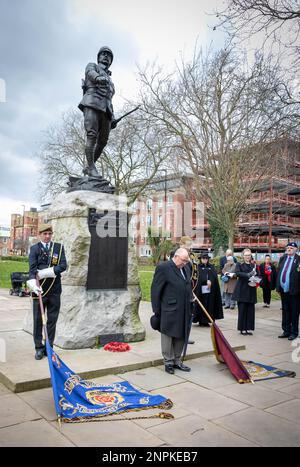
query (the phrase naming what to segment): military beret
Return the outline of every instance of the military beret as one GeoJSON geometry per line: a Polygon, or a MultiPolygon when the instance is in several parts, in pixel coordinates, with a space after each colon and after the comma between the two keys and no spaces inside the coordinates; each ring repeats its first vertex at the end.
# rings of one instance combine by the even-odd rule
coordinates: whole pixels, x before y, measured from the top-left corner
{"type": "Polygon", "coordinates": [[[291,247],[298,248],[298,246],[296,242],[289,242],[286,247],[291,247]]]}
{"type": "Polygon", "coordinates": [[[42,224],[40,225],[38,230],[40,234],[44,232],[49,231],[53,232],[53,228],[52,228],[51,224],[42,224]]]}

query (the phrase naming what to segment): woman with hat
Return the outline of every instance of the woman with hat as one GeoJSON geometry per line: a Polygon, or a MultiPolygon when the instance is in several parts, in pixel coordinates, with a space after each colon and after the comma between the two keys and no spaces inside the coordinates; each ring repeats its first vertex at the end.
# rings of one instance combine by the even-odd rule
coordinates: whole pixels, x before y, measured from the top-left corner
{"type": "MultiPolygon", "coordinates": [[[[199,300],[211,316],[213,320],[223,319],[223,312],[221,295],[217,272],[213,265],[209,264],[209,256],[207,252],[203,252],[200,257],[200,261],[198,267],[198,281],[194,292],[199,300]]],[[[209,326],[209,321],[199,305],[195,301],[194,306],[194,312],[193,323],[199,323],[199,326],[209,326]]]]}
{"type": "Polygon", "coordinates": [[[237,301],[238,307],[238,329],[242,335],[251,335],[255,328],[255,303],[257,302],[256,281],[252,279],[256,277],[256,268],[252,261],[252,254],[250,249],[245,249],[243,252],[243,263],[237,263],[235,273],[238,279],[232,298],[237,301]]]}

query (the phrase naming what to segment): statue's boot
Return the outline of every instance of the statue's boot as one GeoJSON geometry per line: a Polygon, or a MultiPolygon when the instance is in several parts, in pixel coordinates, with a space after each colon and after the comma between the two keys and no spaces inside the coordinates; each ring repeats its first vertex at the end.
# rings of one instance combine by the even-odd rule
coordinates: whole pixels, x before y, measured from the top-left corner
{"type": "Polygon", "coordinates": [[[84,173],[88,175],[89,176],[99,176],[99,174],[95,165],[94,160],[93,149],[91,148],[86,148],[86,157],[88,165],[88,166],[85,170],[84,168],[84,173]]]}

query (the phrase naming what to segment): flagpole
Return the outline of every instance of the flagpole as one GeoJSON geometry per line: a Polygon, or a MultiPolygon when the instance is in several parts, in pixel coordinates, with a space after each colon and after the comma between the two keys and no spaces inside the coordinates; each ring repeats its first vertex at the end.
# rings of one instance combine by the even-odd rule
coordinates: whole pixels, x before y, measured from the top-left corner
{"type": "MultiPolygon", "coordinates": [[[[50,358],[49,353],[47,350],[47,355],[50,373],[50,375],[52,379],[52,384],[54,400],[57,417],[57,421],[59,426],[59,430],[61,431],[61,416],[59,410],[58,402],[58,398],[56,393],[54,372],[49,359],[50,358]]],[[[46,323],[47,325],[46,320],[43,302],[42,299],[42,293],[38,291],[38,296],[40,309],[42,320],[43,328],[45,337],[46,351],[47,349],[47,342],[48,344],[51,349],[49,342],[47,328],[46,323]]],[[[36,277],[36,282],[38,287],[40,287],[40,284],[39,279],[37,274],[36,277]]]]}
{"type": "MultiPolygon", "coordinates": [[[[202,309],[205,314],[210,321],[212,325],[213,323],[214,325],[214,321],[213,320],[207,311],[198,298],[195,294],[193,291],[193,293],[194,297],[197,302],[202,309]]],[[[253,380],[250,376],[249,374],[249,376],[250,382],[253,384],[255,384],[253,380]]],[[[250,374],[248,372],[246,373],[250,374]]],[[[247,371],[246,368],[245,370],[247,371]]]]}
{"type": "Polygon", "coordinates": [[[213,324],[214,322],[213,320],[203,305],[193,291],[193,295],[199,305],[202,309],[203,311],[206,315],[210,322],[213,324]]]}

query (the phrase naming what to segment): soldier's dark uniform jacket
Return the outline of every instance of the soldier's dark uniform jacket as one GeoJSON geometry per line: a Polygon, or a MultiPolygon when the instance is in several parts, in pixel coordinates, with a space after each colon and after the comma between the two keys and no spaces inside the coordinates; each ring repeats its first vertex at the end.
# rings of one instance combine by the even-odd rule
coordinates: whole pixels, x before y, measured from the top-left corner
{"type": "Polygon", "coordinates": [[[79,109],[83,111],[85,106],[99,111],[106,112],[111,121],[114,115],[112,103],[112,98],[115,92],[115,88],[111,78],[111,72],[105,68],[102,64],[89,63],[86,68],[85,73],[85,79],[83,89],[84,95],[79,105],[78,104],[79,109]],[[103,83],[99,82],[101,78],[105,79],[103,83]]]}
{"type": "Polygon", "coordinates": [[[67,267],[66,259],[63,244],[51,242],[49,251],[48,253],[41,242],[40,242],[31,247],[29,257],[29,279],[36,279],[37,271],[54,266],[54,272],[56,275],[55,279],[49,278],[41,280],[40,284],[43,290],[43,297],[50,293],[60,294],[62,290],[61,287],[61,273],[65,271],[67,267]]]}
{"type": "MultiPolygon", "coordinates": [[[[42,298],[44,307],[47,311],[47,330],[50,346],[53,347],[55,337],[56,325],[60,308],[60,298],[62,290],[61,285],[61,273],[66,270],[67,264],[63,245],[59,243],[55,243],[51,242],[49,252],[44,248],[42,243],[40,242],[31,247],[29,257],[29,279],[36,279],[37,271],[51,267],[54,267],[55,278],[48,278],[40,280],[40,285],[43,289],[42,298]]],[[[44,349],[42,330],[42,320],[38,297],[32,293],[33,303],[33,336],[36,350],[44,349]]]]}

